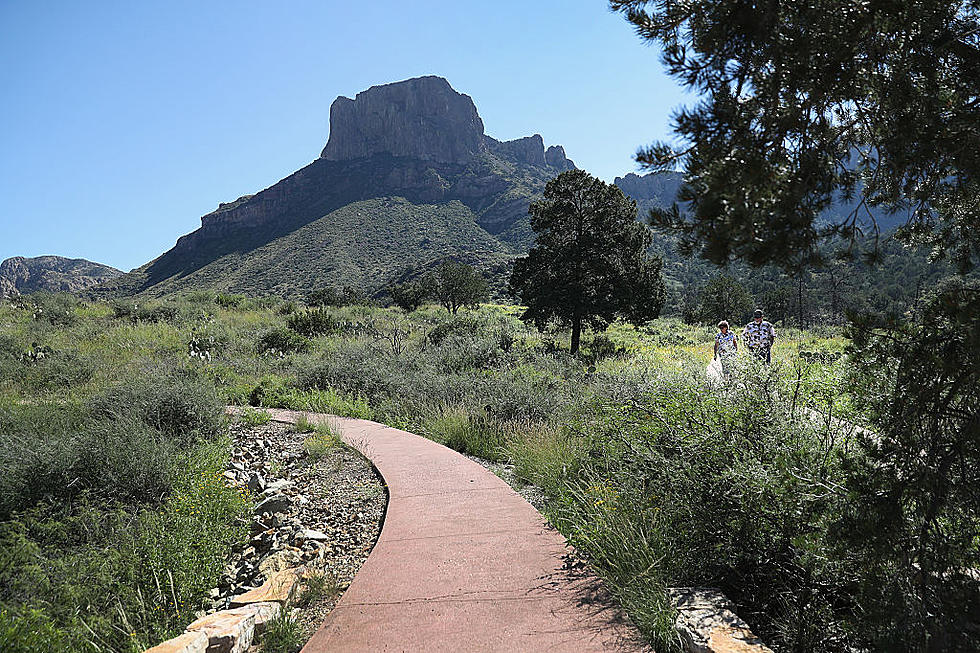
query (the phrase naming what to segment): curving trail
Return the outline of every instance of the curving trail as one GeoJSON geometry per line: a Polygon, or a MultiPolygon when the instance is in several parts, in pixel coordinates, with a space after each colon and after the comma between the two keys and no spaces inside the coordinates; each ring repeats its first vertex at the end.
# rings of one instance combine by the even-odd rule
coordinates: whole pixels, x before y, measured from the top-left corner
{"type": "Polygon", "coordinates": [[[292,422],[302,414],[312,422],[327,421],[341,432],[343,440],[367,456],[385,479],[390,496],[382,532],[371,554],[328,619],[303,649],[303,653],[390,651],[468,651],[525,651],[572,652],[649,650],[636,630],[611,602],[598,580],[567,564],[569,549],[561,535],[547,525],[543,517],[498,477],[458,453],[422,437],[369,421],[270,409],[274,420],[292,422]]]}

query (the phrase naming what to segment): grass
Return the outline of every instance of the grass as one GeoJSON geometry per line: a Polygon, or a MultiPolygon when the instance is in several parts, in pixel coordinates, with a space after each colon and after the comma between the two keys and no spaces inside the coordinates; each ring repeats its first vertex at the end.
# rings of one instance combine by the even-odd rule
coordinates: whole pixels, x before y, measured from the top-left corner
{"type": "Polygon", "coordinates": [[[317,427],[317,425],[310,421],[309,416],[305,413],[298,416],[293,426],[294,430],[298,433],[311,433],[315,431],[317,427]]]}
{"type": "Polygon", "coordinates": [[[304,585],[301,593],[297,601],[298,607],[305,607],[319,602],[325,599],[338,595],[341,591],[336,579],[333,575],[318,571],[307,576],[304,581],[304,585]]]}
{"type": "Polygon", "coordinates": [[[327,453],[341,444],[341,439],[338,433],[331,427],[327,424],[321,423],[307,431],[300,432],[311,432],[314,434],[304,440],[304,448],[311,461],[315,462],[324,457],[327,453]]]}
{"type": "Polygon", "coordinates": [[[268,622],[265,630],[258,639],[259,650],[263,653],[296,653],[301,649],[305,642],[301,626],[291,618],[287,612],[283,611],[280,615],[268,622]]]}
{"type": "Polygon", "coordinates": [[[244,407],[239,415],[239,417],[246,426],[253,427],[262,426],[268,424],[271,420],[271,416],[267,411],[257,410],[251,407],[244,407]]]}

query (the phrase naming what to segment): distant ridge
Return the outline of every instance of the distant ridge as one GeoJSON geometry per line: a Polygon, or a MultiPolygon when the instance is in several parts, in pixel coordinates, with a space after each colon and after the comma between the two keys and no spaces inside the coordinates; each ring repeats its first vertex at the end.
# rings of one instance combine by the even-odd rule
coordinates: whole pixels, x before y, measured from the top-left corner
{"type": "Polygon", "coordinates": [[[123,272],[112,267],[82,259],[74,259],[57,256],[42,256],[34,258],[16,257],[9,258],[0,263],[0,299],[39,291],[66,292],[78,292],[120,276],[123,272]]]}

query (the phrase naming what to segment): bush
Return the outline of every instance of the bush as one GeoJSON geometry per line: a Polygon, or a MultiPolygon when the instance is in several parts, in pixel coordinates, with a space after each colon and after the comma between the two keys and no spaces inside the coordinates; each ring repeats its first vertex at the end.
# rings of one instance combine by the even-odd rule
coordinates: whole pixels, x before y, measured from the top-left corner
{"type": "Polygon", "coordinates": [[[130,416],[178,443],[183,445],[212,440],[224,431],[223,407],[213,387],[189,372],[183,371],[169,371],[149,368],[145,372],[145,376],[139,376],[127,383],[114,386],[95,396],[88,402],[94,419],[125,419],[130,416]]]}
{"type": "Polygon", "coordinates": [[[267,353],[276,354],[285,353],[306,352],[311,349],[312,345],[309,339],[290,329],[278,327],[265,332],[259,339],[258,344],[258,348],[261,353],[267,353]]]}
{"type": "Polygon", "coordinates": [[[306,298],[306,305],[312,307],[339,306],[345,305],[345,298],[343,293],[332,287],[323,287],[309,292],[306,298]]]}
{"type": "Polygon", "coordinates": [[[127,318],[134,323],[149,323],[174,322],[180,313],[178,307],[169,304],[147,303],[141,304],[135,301],[117,300],[112,305],[114,317],[118,319],[127,318]]]}
{"type": "Polygon", "coordinates": [[[321,335],[337,333],[343,329],[343,325],[328,311],[321,308],[291,314],[287,319],[287,324],[290,329],[304,336],[312,338],[321,335]]]}
{"type": "Polygon", "coordinates": [[[59,327],[70,327],[77,323],[78,317],[75,309],[79,306],[79,300],[74,296],[67,293],[54,293],[43,291],[26,296],[22,295],[15,298],[16,305],[32,312],[34,319],[59,327]]]}

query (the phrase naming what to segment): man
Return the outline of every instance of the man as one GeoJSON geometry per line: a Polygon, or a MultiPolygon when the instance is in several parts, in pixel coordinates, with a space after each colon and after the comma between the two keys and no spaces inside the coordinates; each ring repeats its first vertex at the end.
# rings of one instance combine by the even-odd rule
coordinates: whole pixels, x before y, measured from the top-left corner
{"type": "Polygon", "coordinates": [[[761,359],[768,365],[771,361],[771,349],[776,338],[776,334],[771,323],[763,320],[763,312],[760,308],[754,311],[754,320],[746,325],[743,331],[743,342],[749,352],[761,359]]]}

